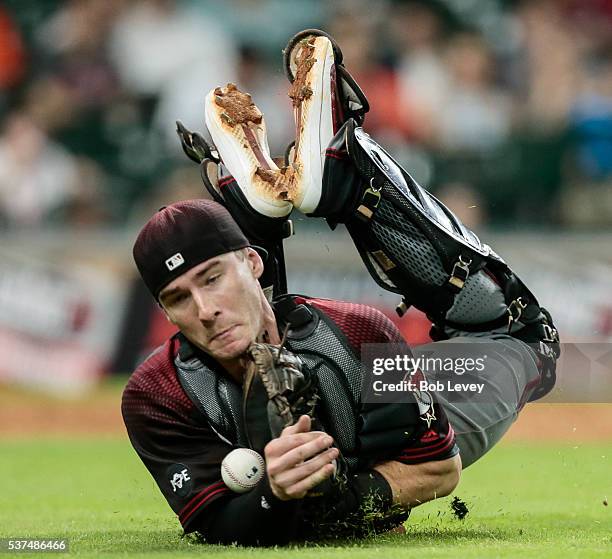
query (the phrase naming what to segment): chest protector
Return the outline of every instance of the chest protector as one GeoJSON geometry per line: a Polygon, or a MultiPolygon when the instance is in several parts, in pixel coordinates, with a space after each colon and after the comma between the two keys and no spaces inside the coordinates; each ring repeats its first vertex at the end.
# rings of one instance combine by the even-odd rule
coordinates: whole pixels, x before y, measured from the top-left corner
{"type": "MultiPolygon", "coordinates": [[[[330,319],[317,309],[308,305],[296,305],[289,295],[278,303],[275,308],[280,329],[289,324],[286,347],[301,359],[303,373],[314,376],[320,397],[315,414],[327,433],[334,437],[336,443],[349,463],[355,463],[359,445],[358,434],[362,372],[360,360],[349,344],[345,336],[330,319]]],[[[244,427],[242,388],[220,370],[216,364],[193,348],[191,344],[179,334],[181,345],[174,363],[181,386],[212,428],[221,439],[233,445],[249,447],[244,427]]]]}

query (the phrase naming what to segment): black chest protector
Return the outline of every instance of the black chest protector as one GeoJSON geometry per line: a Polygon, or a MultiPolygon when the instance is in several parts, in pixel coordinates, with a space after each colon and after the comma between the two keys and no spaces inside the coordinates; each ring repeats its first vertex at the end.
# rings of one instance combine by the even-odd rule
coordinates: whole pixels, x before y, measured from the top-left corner
{"type": "MultiPolygon", "coordinates": [[[[357,441],[357,428],[359,417],[362,370],[359,357],[350,346],[345,336],[329,318],[316,308],[304,304],[296,305],[292,297],[288,295],[275,303],[275,313],[281,331],[289,324],[286,347],[303,361],[303,373],[315,376],[320,399],[317,405],[316,415],[328,433],[333,437],[349,463],[356,463],[357,441]]],[[[182,387],[212,428],[221,439],[233,445],[247,447],[248,443],[244,427],[242,390],[241,386],[224,374],[214,362],[196,350],[180,333],[181,346],[175,362],[178,377],[182,387]]]]}

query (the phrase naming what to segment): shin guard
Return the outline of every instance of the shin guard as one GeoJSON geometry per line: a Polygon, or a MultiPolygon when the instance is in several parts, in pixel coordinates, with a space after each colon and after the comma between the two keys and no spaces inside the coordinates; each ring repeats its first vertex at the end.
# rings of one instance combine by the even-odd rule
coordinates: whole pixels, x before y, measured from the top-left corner
{"type": "Polygon", "coordinates": [[[433,323],[432,338],[439,339],[478,332],[503,331],[536,346],[538,357],[547,361],[542,368],[543,386],[533,397],[539,398],[554,386],[554,365],[559,353],[559,338],[548,312],[540,307],[534,295],[491,248],[460,222],[455,215],[431,194],[424,189],[378,144],[350,119],[338,132],[327,149],[321,201],[312,215],[325,216],[332,227],[339,222],[345,224],[370,274],[382,288],[402,295],[403,300],[397,311],[401,314],[411,305],[426,313],[433,323]]]}

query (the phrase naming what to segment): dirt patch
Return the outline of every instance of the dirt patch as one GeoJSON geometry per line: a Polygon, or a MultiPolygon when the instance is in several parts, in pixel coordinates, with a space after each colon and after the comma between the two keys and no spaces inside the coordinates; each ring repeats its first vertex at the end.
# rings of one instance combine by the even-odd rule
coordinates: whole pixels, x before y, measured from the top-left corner
{"type": "Polygon", "coordinates": [[[288,95],[292,100],[294,108],[298,106],[306,99],[310,98],[313,92],[308,82],[308,73],[316,61],[313,55],[315,50],[314,45],[314,38],[311,39],[302,41],[301,45],[297,47],[299,51],[296,58],[296,66],[297,70],[288,95]]]}
{"type": "Polygon", "coordinates": [[[527,441],[602,441],[612,442],[612,404],[532,404],[526,406],[515,423],[506,435],[504,440],[527,441]]]}
{"type": "Polygon", "coordinates": [[[3,389],[0,392],[0,437],[64,435],[109,435],[124,436],[125,432],[120,410],[121,393],[116,389],[104,389],[78,401],[53,399],[39,395],[3,389]]]}
{"type": "MultiPolygon", "coordinates": [[[[93,435],[126,436],[120,410],[121,393],[117,386],[102,389],[88,397],[77,401],[64,401],[7,389],[0,390],[0,437],[64,435],[72,436],[93,435]]],[[[612,404],[528,404],[503,440],[510,441],[594,441],[612,441],[612,404]]]]}

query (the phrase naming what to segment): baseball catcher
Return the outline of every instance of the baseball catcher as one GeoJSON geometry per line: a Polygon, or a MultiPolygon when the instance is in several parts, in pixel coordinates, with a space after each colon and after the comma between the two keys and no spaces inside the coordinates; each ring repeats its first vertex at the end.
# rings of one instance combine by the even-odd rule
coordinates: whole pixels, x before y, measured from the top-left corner
{"type": "MultiPolygon", "coordinates": [[[[459,481],[461,470],[480,458],[504,435],[526,402],[542,397],[553,388],[560,341],[549,314],[505,262],[432,195],[422,188],[362,127],[370,105],[344,64],[339,46],[321,30],[306,30],[292,38],[283,54],[296,123],[296,137],[281,164],[269,155],[264,117],[248,94],[231,84],[212,90],[205,99],[205,120],[215,146],[178,124],[178,131],[185,153],[199,164],[209,199],[182,201],[161,209],[144,225],[134,245],[134,260],[148,289],[179,332],[147,358],[132,375],[123,395],[122,412],[131,442],[187,532],[198,532],[207,542],[270,545],[321,538],[375,534],[402,526],[413,507],[451,493],[459,481]],[[287,294],[282,240],[291,234],[290,212],[295,208],[306,215],[327,220],[331,228],[346,226],[374,282],[401,297],[400,313],[412,304],[431,319],[433,344],[487,344],[487,364],[480,373],[491,395],[485,403],[475,401],[467,394],[451,397],[423,388],[408,391],[392,401],[366,397],[363,344],[400,344],[403,356],[414,356],[395,326],[380,312],[365,305],[287,294]],[[266,473],[249,491],[238,494],[222,481],[220,469],[226,455],[238,448],[249,448],[264,457],[266,473]]],[[[420,370],[412,370],[412,381],[436,378],[420,370]]]]}

